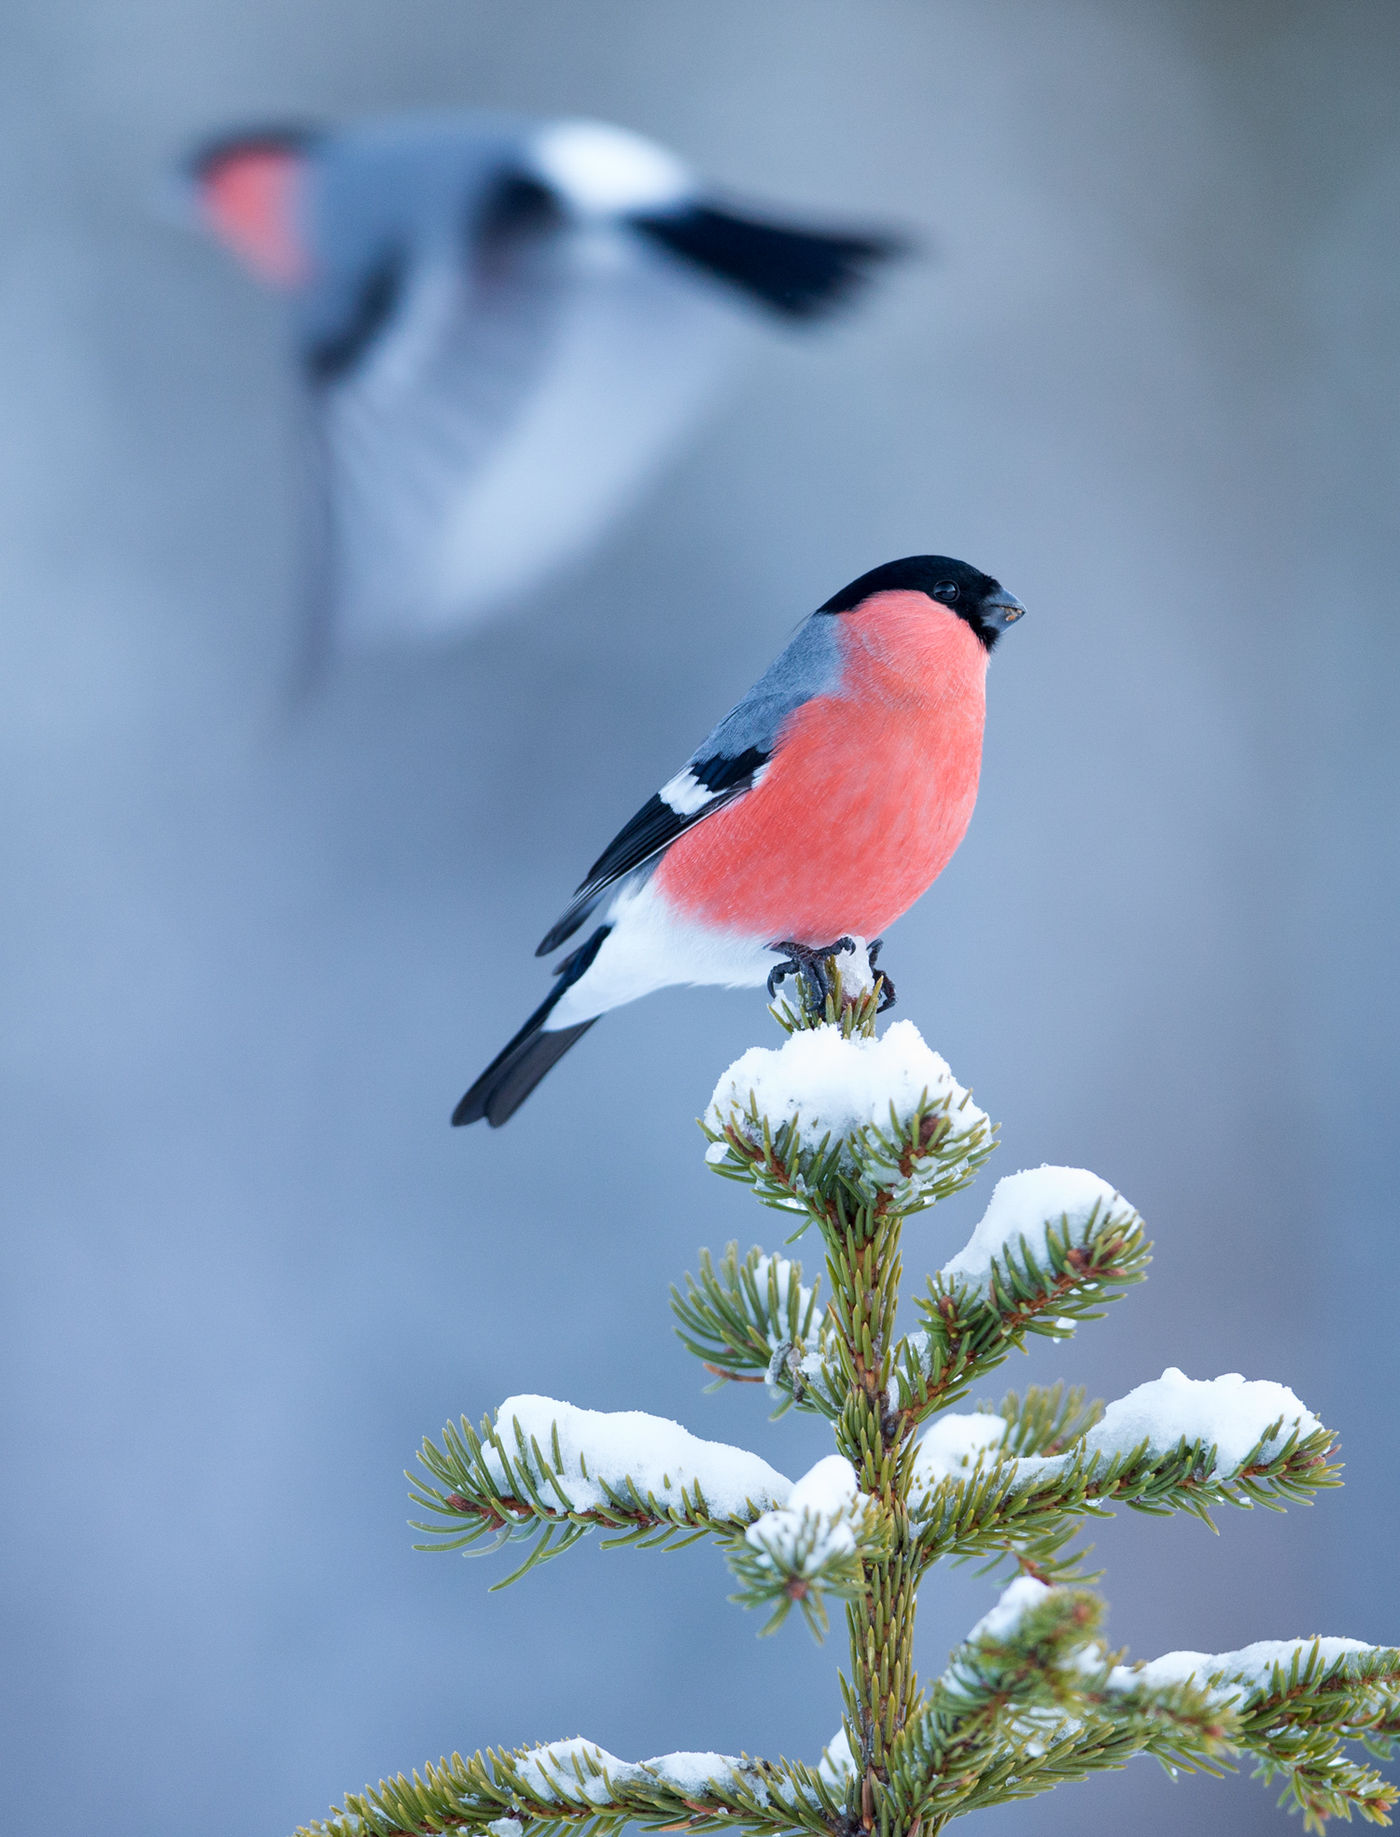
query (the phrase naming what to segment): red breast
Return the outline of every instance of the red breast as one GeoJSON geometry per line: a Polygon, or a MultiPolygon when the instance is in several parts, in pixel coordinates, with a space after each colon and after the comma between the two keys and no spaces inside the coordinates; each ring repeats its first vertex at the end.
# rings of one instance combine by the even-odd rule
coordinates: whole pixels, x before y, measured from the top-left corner
{"type": "Polygon", "coordinates": [[[920,592],[887,590],[838,617],[843,645],[843,678],[837,691],[813,699],[788,717],[770,765],[754,790],[685,833],[664,856],[654,876],[659,890],[688,916],[767,941],[829,942],[846,932],[873,939],[912,904],[945,867],[966,831],[976,799],[985,712],[986,649],[966,621],[920,592]]]}

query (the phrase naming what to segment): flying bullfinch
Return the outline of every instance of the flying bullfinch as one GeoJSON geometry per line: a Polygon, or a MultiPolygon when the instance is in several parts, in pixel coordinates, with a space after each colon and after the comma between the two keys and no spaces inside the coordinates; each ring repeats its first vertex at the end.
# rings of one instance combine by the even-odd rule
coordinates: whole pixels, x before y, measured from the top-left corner
{"type": "Polygon", "coordinates": [[[635,499],[711,396],[755,315],[797,324],[830,315],[901,242],[885,233],[788,224],[714,195],[667,150],[607,123],[461,114],[403,118],[326,130],[279,129],[225,137],[196,153],[187,172],[195,213],[260,279],[290,295],[299,363],[309,390],[323,501],[315,561],[313,664],[325,650],[457,631],[524,593],[587,549],[635,499]]]}
{"type": "Polygon", "coordinates": [[[457,1104],[453,1124],[505,1122],[564,1053],[608,1010],[671,983],[757,986],[854,938],[876,940],[940,875],[966,832],[976,798],[981,758],[988,658],[999,636],[1025,609],[998,582],[963,562],[940,555],[896,560],[862,575],[811,615],[759,681],[606,848],[536,952],[550,954],[595,918],[597,925],[556,971],[556,987],[457,1104]]]}

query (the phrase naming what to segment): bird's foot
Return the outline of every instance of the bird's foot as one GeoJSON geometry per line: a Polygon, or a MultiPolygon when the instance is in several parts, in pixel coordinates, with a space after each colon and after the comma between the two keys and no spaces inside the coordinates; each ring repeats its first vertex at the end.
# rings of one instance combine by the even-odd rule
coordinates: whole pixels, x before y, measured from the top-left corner
{"type": "Polygon", "coordinates": [[[810,1021],[825,1020],[827,1002],[832,990],[832,980],[827,968],[827,960],[856,950],[855,939],[844,936],[825,946],[809,947],[791,940],[780,940],[771,947],[786,954],[768,975],[767,986],[770,999],[776,998],[779,985],[791,976],[798,976],[803,1009],[810,1021]]]}
{"type": "MultiPolygon", "coordinates": [[[[893,1008],[896,1003],[895,987],[887,972],[877,972],[881,993],[879,1004],[876,1010],[877,1014],[882,1014],[893,1008]]],[[[869,945],[867,956],[871,971],[876,972],[877,958],[883,946],[884,938],[877,938],[869,945]]]]}

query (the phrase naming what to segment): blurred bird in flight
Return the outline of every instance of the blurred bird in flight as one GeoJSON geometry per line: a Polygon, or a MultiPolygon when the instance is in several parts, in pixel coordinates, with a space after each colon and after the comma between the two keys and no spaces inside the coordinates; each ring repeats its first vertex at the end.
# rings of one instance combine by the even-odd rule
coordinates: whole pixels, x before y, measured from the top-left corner
{"type": "Polygon", "coordinates": [[[597,927],[556,970],[556,987],[460,1101],[452,1122],[505,1122],[564,1053],[608,1010],[669,984],[769,985],[791,971],[820,980],[822,959],[877,937],[927,889],[947,864],[969,825],[980,775],[987,662],[999,635],[1025,610],[996,580],[951,557],[915,556],[888,563],[858,578],[809,617],[761,679],[605,849],[536,953],[551,953],[596,917],[597,927]]]}
{"type": "Polygon", "coordinates": [[[314,595],[315,650],[459,630],[518,596],[585,551],[627,507],[712,394],[754,309],[789,322],[815,321],[840,307],[901,244],[890,235],[787,224],[713,196],[670,152],[623,129],[589,121],[535,121],[469,114],[401,119],[337,130],[248,132],[207,145],[188,164],[200,220],[263,280],[292,296],[297,346],[310,388],[323,480],[324,540],[314,595]]]}

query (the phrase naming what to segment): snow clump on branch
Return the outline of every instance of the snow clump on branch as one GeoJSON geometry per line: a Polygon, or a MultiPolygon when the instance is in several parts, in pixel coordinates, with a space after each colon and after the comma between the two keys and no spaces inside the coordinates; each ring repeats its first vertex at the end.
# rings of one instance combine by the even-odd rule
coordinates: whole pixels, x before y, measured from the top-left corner
{"type": "Polygon", "coordinates": [[[835,1735],[825,1749],[817,1768],[817,1773],[824,1784],[833,1791],[838,1792],[843,1790],[857,1770],[847,1731],[843,1727],[835,1735]]]}
{"type": "MultiPolygon", "coordinates": [[[[787,1503],[793,1484],[755,1454],[727,1444],[698,1438],[672,1420],[637,1411],[597,1412],[545,1397],[527,1394],[508,1398],[497,1411],[496,1432],[510,1461],[523,1461],[547,1497],[558,1484],[576,1512],[607,1507],[607,1490],[624,1494],[629,1485],[663,1505],[681,1505],[683,1492],[693,1495],[698,1487],[711,1514],[724,1518],[746,1518],[758,1511],[787,1503]]],[[[488,1442],[482,1449],[497,1484],[507,1487],[512,1483],[497,1450],[488,1442]]]]}
{"type": "Polygon", "coordinates": [[[991,1286],[993,1259],[1003,1260],[1024,1246],[1037,1261],[1046,1260],[1046,1232],[1057,1227],[1068,1230],[1070,1245],[1080,1244],[1115,1210],[1121,1212],[1125,1223],[1136,1221],[1137,1214],[1105,1180],[1085,1169],[1045,1165],[1004,1177],[997,1183],[985,1213],[964,1248],[944,1265],[938,1274],[947,1288],[960,1281],[985,1294],[991,1286]]]}
{"type": "Polygon", "coordinates": [[[949,1478],[965,1479],[978,1461],[984,1457],[998,1459],[1009,1425],[1001,1415],[980,1411],[973,1413],[946,1412],[935,1420],[921,1437],[915,1454],[913,1484],[914,1489],[930,1488],[949,1478]]]}
{"type": "Polygon", "coordinates": [[[966,1643],[970,1645],[983,1641],[1004,1643],[1013,1637],[1022,1619],[1044,1603],[1052,1593],[1051,1586],[1029,1575],[1018,1577],[1005,1587],[991,1609],[981,1616],[966,1636],[966,1643]]]}
{"type": "Polygon", "coordinates": [[[1213,1678],[1210,1695],[1219,1702],[1267,1687],[1275,1667],[1287,1674],[1296,1659],[1300,1667],[1308,1662],[1315,1650],[1321,1665],[1331,1666],[1348,1656],[1369,1654],[1381,1649],[1351,1638],[1317,1636],[1290,1640],[1262,1640],[1235,1651],[1211,1654],[1188,1650],[1174,1651],[1134,1666],[1115,1665],[1108,1680],[1111,1688],[1162,1687],[1187,1682],[1204,1689],[1213,1678]]]}
{"type": "Polygon", "coordinates": [[[677,1751],[637,1763],[626,1762],[584,1738],[578,1737],[537,1746],[514,1757],[523,1787],[542,1804],[577,1805],[584,1802],[600,1806],[610,1804],[615,1788],[657,1780],[681,1793],[698,1797],[711,1785],[727,1790],[740,1783],[763,1796],[763,1789],[756,1770],[739,1758],[712,1752],[677,1751]]]}
{"type": "Polygon", "coordinates": [[[1100,1420],[1062,1454],[1017,1456],[1001,1452],[1009,1424],[997,1414],[946,1412],[922,1436],[914,1459],[913,1494],[930,1491],[947,1480],[970,1480],[978,1464],[1010,1477],[1015,1485],[1039,1486],[1095,1460],[1112,1461],[1145,1446],[1149,1458],[1160,1461],[1181,1446],[1197,1444],[1216,1451],[1209,1477],[1227,1479],[1237,1476],[1251,1456],[1269,1461],[1291,1440],[1303,1441],[1323,1426],[1287,1386],[1268,1380],[1250,1381],[1235,1373],[1208,1380],[1190,1380],[1178,1368],[1168,1368],[1161,1378],[1143,1384],[1109,1405],[1100,1420]]]}
{"type": "MultiPolygon", "coordinates": [[[[883,1178],[904,1189],[895,1196],[901,1209],[912,1209],[926,1179],[947,1182],[951,1165],[986,1141],[990,1120],[955,1079],[945,1060],[927,1045],[912,1021],[894,1022],[880,1038],[843,1037],[839,1026],[827,1025],[792,1033],[779,1049],[751,1048],[729,1067],[718,1082],[703,1121],[717,1137],[730,1128],[757,1147],[763,1147],[765,1123],[773,1135],[789,1124],[800,1129],[801,1157],[805,1170],[825,1140],[828,1154],[836,1150],[843,1172],[883,1178]],[[917,1154],[909,1172],[895,1162],[881,1168],[878,1138],[908,1137],[920,1113],[949,1117],[950,1129],[935,1154],[917,1154]]],[[[708,1157],[718,1163],[726,1154],[725,1143],[714,1143],[708,1157]]]]}
{"type": "Polygon", "coordinates": [[[824,1457],[794,1484],[785,1506],[764,1513],[746,1532],[746,1543],[766,1556],[778,1573],[815,1574],[835,1558],[854,1554],[867,1506],[851,1463],[839,1454],[824,1457]]]}
{"type": "Polygon", "coordinates": [[[1164,1452],[1183,1441],[1215,1446],[1217,1470],[1238,1470],[1261,1443],[1265,1459],[1294,1437],[1302,1441],[1323,1427],[1288,1386],[1265,1380],[1251,1381],[1234,1372],[1209,1380],[1190,1380],[1178,1368],[1168,1368],[1159,1379],[1145,1383],[1109,1405],[1102,1418],[1086,1435],[1081,1447],[1109,1458],[1130,1452],[1145,1441],[1152,1452],[1164,1452]]]}

